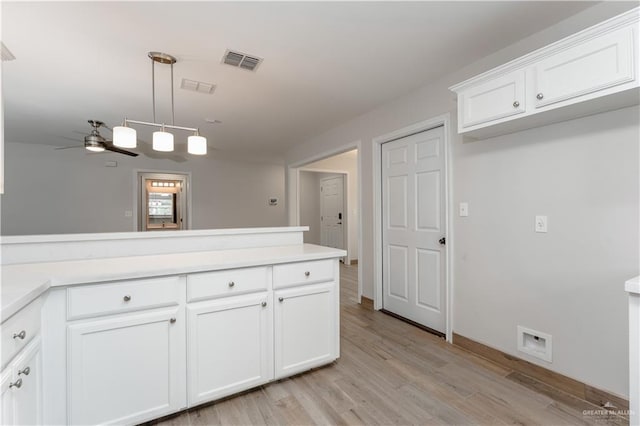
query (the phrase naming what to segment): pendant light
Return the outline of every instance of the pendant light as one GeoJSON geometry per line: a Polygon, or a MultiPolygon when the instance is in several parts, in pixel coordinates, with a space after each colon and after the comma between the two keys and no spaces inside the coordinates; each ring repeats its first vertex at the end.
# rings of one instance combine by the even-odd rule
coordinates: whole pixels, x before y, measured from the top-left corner
{"type": "Polygon", "coordinates": [[[187,152],[194,155],[205,155],[207,152],[207,139],[199,134],[199,129],[174,125],[174,105],[173,64],[177,62],[176,58],[168,54],[160,52],[149,52],[147,56],[151,59],[152,69],[152,100],[153,122],[147,122],[134,120],[124,119],[122,126],[113,127],[113,144],[118,147],[127,148],[135,148],[137,144],[136,140],[137,136],[136,130],[128,126],[130,124],[136,124],[160,128],[160,130],[153,132],[153,138],[152,145],[154,150],[162,152],[172,152],[174,149],[174,138],[173,134],[165,131],[165,128],[194,132],[194,135],[188,137],[187,144],[187,152]],[[155,63],[168,64],[171,68],[171,124],[159,123],[156,122],[155,88],[155,63]]]}

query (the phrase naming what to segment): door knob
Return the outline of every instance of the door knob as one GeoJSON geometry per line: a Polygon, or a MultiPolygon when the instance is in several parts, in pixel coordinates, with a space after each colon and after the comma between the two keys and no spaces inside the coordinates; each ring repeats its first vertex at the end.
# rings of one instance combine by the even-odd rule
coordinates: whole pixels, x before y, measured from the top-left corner
{"type": "Polygon", "coordinates": [[[541,93],[538,93],[536,96],[536,97],[538,100],[542,100],[544,97],[545,96],[541,93]]]}
{"type": "Polygon", "coordinates": [[[16,381],[17,382],[11,383],[10,382],[9,388],[10,388],[14,387],[19,388],[22,386],[22,380],[21,378],[16,381]]]}
{"type": "Polygon", "coordinates": [[[446,244],[446,239],[447,238],[443,237],[439,239],[439,244],[444,245],[446,244]]]}
{"type": "Polygon", "coordinates": [[[30,374],[30,367],[28,366],[23,369],[18,371],[18,375],[23,375],[21,374],[28,375],[30,374]]]}
{"type": "Polygon", "coordinates": [[[24,340],[26,336],[26,331],[24,330],[21,331],[13,334],[13,339],[20,338],[18,339],[24,340]]]}
{"type": "Polygon", "coordinates": [[[124,301],[127,302],[131,300],[131,296],[129,295],[125,295],[123,298],[124,301]]]}

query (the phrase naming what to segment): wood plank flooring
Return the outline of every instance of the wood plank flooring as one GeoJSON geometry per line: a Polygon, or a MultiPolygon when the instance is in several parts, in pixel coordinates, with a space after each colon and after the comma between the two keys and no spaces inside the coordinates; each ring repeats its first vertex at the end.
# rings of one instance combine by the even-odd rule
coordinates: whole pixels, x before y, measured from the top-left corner
{"type": "Polygon", "coordinates": [[[598,407],[460,349],[431,334],[382,313],[366,309],[357,304],[357,266],[341,266],[341,358],[331,365],[257,388],[234,397],[192,409],[152,423],[160,425],[469,425],[497,425],[508,424],[531,425],[627,425],[629,420],[621,417],[590,412],[598,407]]]}

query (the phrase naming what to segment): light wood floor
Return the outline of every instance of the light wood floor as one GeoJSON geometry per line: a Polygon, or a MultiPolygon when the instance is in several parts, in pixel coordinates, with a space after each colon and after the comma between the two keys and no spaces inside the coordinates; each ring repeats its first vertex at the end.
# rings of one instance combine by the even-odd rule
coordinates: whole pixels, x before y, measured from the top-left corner
{"type": "Polygon", "coordinates": [[[193,409],[155,423],[163,425],[342,425],[442,425],[493,424],[548,425],[604,424],[627,425],[629,420],[619,417],[584,414],[584,410],[597,410],[595,406],[492,363],[451,345],[428,333],[382,313],[367,310],[357,305],[357,266],[341,266],[341,358],[333,364],[220,401],[193,409]]]}

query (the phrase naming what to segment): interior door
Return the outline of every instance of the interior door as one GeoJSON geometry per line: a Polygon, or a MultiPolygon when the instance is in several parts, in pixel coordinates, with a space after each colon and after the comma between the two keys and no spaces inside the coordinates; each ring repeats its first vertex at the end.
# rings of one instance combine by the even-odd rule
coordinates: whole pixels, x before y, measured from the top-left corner
{"type": "Polygon", "coordinates": [[[321,245],[340,249],[344,249],[344,225],[344,177],[340,175],[336,177],[326,178],[321,180],[321,245]]]}
{"type": "Polygon", "coordinates": [[[383,309],[413,321],[441,333],[445,332],[445,278],[446,252],[444,248],[445,224],[445,167],[443,126],[383,144],[382,148],[383,288],[383,309]]]}

